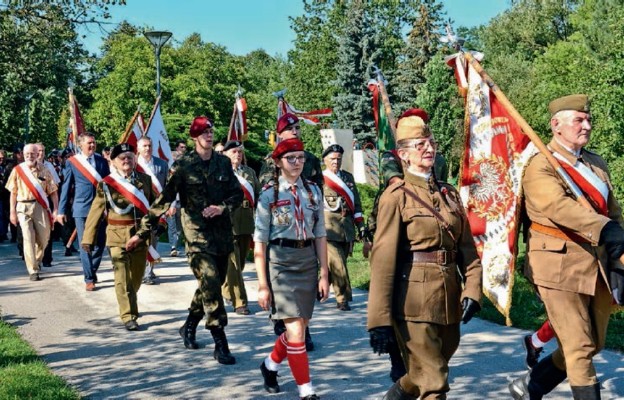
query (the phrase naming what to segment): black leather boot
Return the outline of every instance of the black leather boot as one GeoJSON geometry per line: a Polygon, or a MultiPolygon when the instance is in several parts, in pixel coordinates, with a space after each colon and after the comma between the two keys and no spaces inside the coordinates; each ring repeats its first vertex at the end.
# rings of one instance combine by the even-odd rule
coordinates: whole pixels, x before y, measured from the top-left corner
{"type": "Polygon", "coordinates": [[[199,347],[196,341],[196,330],[198,325],[202,318],[202,317],[190,314],[189,314],[185,323],[179,330],[179,335],[183,338],[184,346],[188,349],[198,349],[199,347]]]}
{"type": "Polygon", "coordinates": [[[393,382],[397,382],[400,378],[406,374],[406,369],[399,349],[396,340],[389,345],[388,352],[390,357],[391,365],[390,377],[393,382]]]}
{"type": "Polygon", "coordinates": [[[509,390],[515,400],[541,400],[543,396],[549,393],[568,376],[566,372],[561,370],[555,366],[552,360],[552,355],[549,355],[533,367],[532,371],[524,377],[515,380],[509,384],[509,390]]]}
{"type": "Polygon", "coordinates": [[[230,351],[224,329],[223,327],[213,327],[209,329],[210,331],[215,343],[215,349],[213,355],[216,360],[220,363],[226,365],[231,365],[236,363],[235,357],[232,356],[230,351]]]}
{"type": "Polygon", "coordinates": [[[574,400],[601,400],[600,389],[600,383],[595,384],[590,386],[571,386],[573,397],[574,400]]]}
{"type": "Polygon", "coordinates": [[[397,381],[388,391],[383,398],[383,400],[416,400],[417,398],[405,392],[397,381]]]}

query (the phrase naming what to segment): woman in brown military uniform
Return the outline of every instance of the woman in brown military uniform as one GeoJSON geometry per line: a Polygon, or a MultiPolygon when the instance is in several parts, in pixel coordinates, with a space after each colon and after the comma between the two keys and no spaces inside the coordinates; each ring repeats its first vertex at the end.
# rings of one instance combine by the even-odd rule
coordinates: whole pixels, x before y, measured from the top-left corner
{"type": "Polygon", "coordinates": [[[386,352],[393,339],[393,328],[406,365],[407,373],[387,392],[386,399],[444,399],[448,390],[448,362],[458,347],[460,335],[459,323],[469,321],[480,308],[481,288],[481,265],[457,191],[450,185],[439,183],[432,174],[437,145],[428,127],[419,115],[410,115],[399,120],[397,128],[398,154],[404,164],[405,179],[388,187],[380,199],[377,226],[371,260],[371,280],[368,311],[368,326],[374,351],[380,354],[386,352]]]}

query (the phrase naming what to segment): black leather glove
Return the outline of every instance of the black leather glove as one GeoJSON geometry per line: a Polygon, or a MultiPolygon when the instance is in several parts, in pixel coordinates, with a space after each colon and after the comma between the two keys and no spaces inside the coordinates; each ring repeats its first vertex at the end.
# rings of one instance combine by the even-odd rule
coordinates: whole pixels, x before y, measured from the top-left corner
{"type": "Polygon", "coordinates": [[[373,328],[369,330],[370,338],[370,344],[372,348],[374,353],[379,354],[379,355],[388,353],[389,351],[390,344],[394,342],[394,332],[392,327],[388,326],[379,327],[373,328]]]}
{"type": "Polygon", "coordinates": [[[618,260],[624,253],[624,230],[616,221],[609,221],[603,228],[601,232],[599,244],[604,246],[611,260],[618,260]]]}
{"type": "Polygon", "coordinates": [[[467,297],[462,300],[462,308],[463,312],[461,320],[465,324],[469,322],[473,318],[474,314],[480,311],[481,307],[478,302],[470,298],[467,297]]]}
{"type": "Polygon", "coordinates": [[[166,232],[167,228],[167,226],[163,224],[158,224],[156,230],[155,229],[155,234],[157,238],[159,237],[166,232]]]}
{"type": "Polygon", "coordinates": [[[618,305],[624,305],[624,270],[622,269],[611,267],[609,274],[609,281],[613,296],[614,299],[618,305]]]}

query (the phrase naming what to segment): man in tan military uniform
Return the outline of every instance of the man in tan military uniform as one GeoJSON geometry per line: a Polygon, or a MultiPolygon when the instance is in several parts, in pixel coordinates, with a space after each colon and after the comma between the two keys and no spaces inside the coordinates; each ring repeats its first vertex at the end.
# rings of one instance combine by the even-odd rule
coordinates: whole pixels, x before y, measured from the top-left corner
{"type": "Polygon", "coordinates": [[[578,202],[543,154],[538,154],[530,160],[522,182],[528,216],[531,222],[528,236],[526,274],[530,281],[534,283],[547,311],[548,317],[555,332],[559,347],[551,354],[540,361],[525,378],[517,379],[509,387],[514,399],[540,398],[554,389],[567,375],[575,399],[600,399],[600,389],[592,359],[604,346],[612,301],[607,276],[609,260],[619,259],[624,249],[624,232],[620,226],[622,222],[621,209],[614,196],[606,163],[600,156],[583,148],[590,140],[591,122],[587,95],[572,95],[553,100],[549,105],[553,137],[548,147],[563,168],[580,187],[594,208],[586,208],[578,202]]]}
{"type": "Polygon", "coordinates": [[[42,163],[38,162],[38,147],[34,144],[27,144],[24,148],[24,161],[14,167],[7,181],[6,188],[10,193],[10,223],[21,228],[23,239],[24,258],[31,281],[36,281],[40,279],[39,272],[45,249],[50,237],[52,222],[56,215],[58,204],[57,186],[50,172],[42,163]],[[48,204],[48,195],[52,201],[52,207],[48,204]]]}
{"type": "Polygon", "coordinates": [[[155,194],[150,176],[134,170],[136,163],[136,158],[133,146],[126,143],[115,145],[111,151],[111,174],[98,183],[95,197],[85,223],[85,229],[81,245],[85,252],[90,253],[98,231],[98,227],[105,212],[107,221],[106,236],[106,244],[109,248],[113,266],[114,276],[115,292],[119,308],[119,315],[127,330],[132,331],[138,330],[139,326],[136,321],[138,317],[137,294],[142,282],[143,275],[145,270],[148,247],[143,243],[131,250],[126,249],[126,243],[136,232],[141,218],[146,212],[149,205],[155,198],[155,194]],[[140,204],[141,200],[145,200],[145,204],[140,204]]]}
{"type": "Polygon", "coordinates": [[[371,259],[371,274],[368,307],[368,324],[373,350],[380,354],[388,352],[395,335],[404,356],[407,372],[386,394],[386,399],[444,399],[448,390],[448,362],[458,347],[460,338],[459,322],[467,323],[480,308],[482,281],[482,268],[458,192],[450,185],[438,182],[432,173],[437,145],[428,127],[420,116],[411,115],[398,120],[397,139],[398,154],[406,165],[404,179],[388,187],[381,196],[375,237],[371,259]]]}
{"type": "Polygon", "coordinates": [[[231,216],[234,239],[234,251],[230,254],[226,279],[222,288],[222,294],[224,299],[231,301],[236,313],[240,315],[246,315],[250,314],[247,295],[242,274],[250,247],[254,230],[254,213],[255,205],[261,189],[258,179],[253,169],[242,164],[244,157],[244,147],[242,142],[231,140],[224,145],[223,154],[231,160],[233,170],[241,186],[244,196],[241,207],[234,210],[231,216]]]}
{"type": "Polygon", "coordinates": [[[327,147],[321,156],[326,167],[324,174],[324,198],[325,204],[324,211],[326,232],[327,230],[329,277],[337,303],[337,308],[342,311],[347,311],[351,309],[349,303],[352,299],[352,291],[347,266],[347,256],[352,253],[353,243],[356,238],[356,226],[360,240],[365,238],[365,227],[363,219],[360,197],[352,174],[346,171],[341,170],[343,149],[339,144],[334,144],[327,147]]]}

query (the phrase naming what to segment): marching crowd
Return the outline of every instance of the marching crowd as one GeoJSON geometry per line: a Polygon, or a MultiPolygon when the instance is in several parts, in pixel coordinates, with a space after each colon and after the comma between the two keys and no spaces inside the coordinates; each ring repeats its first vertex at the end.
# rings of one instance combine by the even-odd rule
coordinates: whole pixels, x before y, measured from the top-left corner
{"type": "MultiPolygon", "coordinates": [[[[128,331],[139,330],[137,294],[142,284],[153,284],[157,278],[153,269],[160,258],[155,248],[160,236],[167,232],[171,256],[178,256],[178,243],[183,235],[187,260],[198,285],[179,333],[186,349],[197,349],[196,330],[202,320],[214,339],[214,358],[223,365],[235,364],[225,331],[228,321],[224,302],[230,302],[238,315],[250,315],[242,272],[251,247],[258,277],[258,305],[271,313],[277,340],[259,367],[267,393],[279,393],[278,372],[286,360],[303,399],[318,399],[310,378],[308,354],[314,347],[309,328],[316,300],[326,301],[332,286],[338,311],[349,312],[352,293],[347,265],[355,240],[362,241],[365,258],[370,254],[371,274],[367,325],[373,352],[390,355],[392,385],[385,399],[447,398],[449,362],[460,343],[460,323],[466,323],[481,309],[482,267],[458,190],[443,181],[448,173],[424,109],[411,109],[402,114],[396,125],[396,150],[382,154],[383,186],[366,223],[354,177],[341,168],[344,149],[336,143],[325,148],[320,159],[303,148],[298,117],[285,113],[277,122],[277,146],[265,159],[259,174],[245,164],[244,143],[230,139],[218,152],[213,143],[213,122],[205,116],[195,117],[188,131],[194,146],[188,153],[184,142],[175,143],[173,166],[152,155],[152,141],[145,136],[134,146],[125,142],[96,154],[96,138],[87,132],[78,138],[79,153],[52,151],[45,160],[45,148],[39,143],[14,148],[12,161],[0,150],[1,201],[0,206],[0,240],[18,242],[31,281],[41,280],[40,270],[52,266],[51,243],[62,238],[68,257],[75,251],[72,242],[77,242],[87,292],[97,290],[99,266],[106,247],[113,263],[115,292],[121,321],[128,331]]],[[[586,95],[570,95],[550,102],[552,139],[548,146],[588,197],[595,209],[581,207],[541,153],[531,158],[523,182],[528,231],[526,273],[544,303],[549,319],[539,331],[525,339],[529,373],[509,384],[513,399],[541,399],[567,377],[575,399],[599,399],[600,387],[591,358],[603,348],[613,300],[622,304],[623,274],[616,266],[624,251],[621,209],[614,196],[606,164],[599,156],[585,149],[591,134],[589,103],[586,95]],[[541,345],[556,337],[558,349],[540,360],[541,345]]]]}

